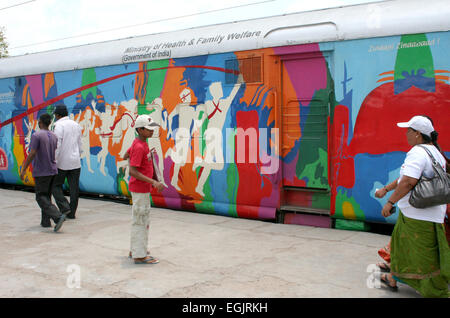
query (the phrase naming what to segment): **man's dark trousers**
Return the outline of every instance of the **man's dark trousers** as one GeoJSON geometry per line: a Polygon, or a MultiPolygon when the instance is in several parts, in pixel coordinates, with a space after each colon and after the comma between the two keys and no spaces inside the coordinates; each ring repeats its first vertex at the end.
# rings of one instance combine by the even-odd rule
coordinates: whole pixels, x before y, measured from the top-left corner
{"type": "Polygon", "coordinates": [[[48,176],[34,177],[35,181],[35,192],[36,200],[38,204],[41,209],[41,225],[47,227],[51,226],[50,219],[52,219],[56,223],[58,222],[62,214],[58,209],[51,201],[52,188],[56,175],[48,176]]]}
{"type": "Polygon", "coordinates": [[[58,206],[61,212],[65,214],[70,218],[75,218],[75,216],[78,204],[79,194],[79,180],[80,176],[81,168],[77,168],[79,169],[67,170],[58,169],[58,174],[55,178],[53,189],[53,195],[58,206]],[[67,177],[68,182],[70,197],[70,204],[66,198],[65,198],[63,190],[63,185],[67,177]]]}

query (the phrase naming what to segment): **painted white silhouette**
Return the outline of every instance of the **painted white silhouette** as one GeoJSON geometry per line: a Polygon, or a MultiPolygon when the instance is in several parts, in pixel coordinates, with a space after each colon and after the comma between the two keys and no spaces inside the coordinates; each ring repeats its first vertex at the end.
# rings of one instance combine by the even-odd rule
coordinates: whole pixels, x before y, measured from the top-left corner
{"type": "Polygon", "coordinates": [[[81,126],[82,130],[82,137],[81,135],[82,143],[82,150],[81,159],[86,158],[87,167],[90,173],[94,173],[91,167],[90,152],[90,132],[94,130],[95,124],[96,116],[94,116],[90,107],[86,107],[85,112],[84,118],[81,122],[81,110],[78,115],[74,116],[71,113],[71,119],[77,122],[81,126]]]}
{"type": "MultiPolygon", "coordinates": [[[[129,171],[128,160],[122,160],[125,155],[126,151],[130,148],[135,138],[135,133],[134,122],[138,115],[138,101],[134,99],[129,100],[121,102],[121,105],[125,107],[126,110],[116,122],[116,127],[114,131],[117,129],[121,131],[124,135],[123,137],[121,150],[117,159],[117,173],[119,173],[121,167],[124,171],[125,175],[123,180],[128,180],[129,175],[129,171]]],[[[114,139],[113,143],[119,142],[119,140],[114,139]]]]}
{"type": "Polygon", "coordinates": [[[212,170],[222,170],[224,166],[222,131],[227,114],[232,102],[240,88],[242,82],[241,75],[237,82],[233,88],[229,96],[224,99],[223,97],[222,82],[215,82],[210,85],[209,89],[212,99],[205,102],[205,104],[200,106],[198,111],[205,109],[208,116],[208,121],[207,128],[203,137],[205,142],[204,158],[196,157],[193,166],[193,170],[197,169],[199,166],[203,167],[197,186],[195,190],[202,196],[205,196],[204,191],[204,186],[212,170]]]}
{"type": "Polygon", "coordinates": [[[182,191],[178,185],[180,169],[187,163],[187,158],[191,141],[191,126],[197,117],[197,113],[196,108],[190,106],[192,98],[190,89],[185,88],[180,94],[181,103],[178,104],[170,114],[168,119],[169,131],[169,136],[174,136],[175,146],[167,151],[166,156],[170,156],[174,163],[174,169],[171,181],[172,186],[178,191],[182,191]],[[172,130],[173,120],[176,115],[178,115],[178,129],[172,130]]]}
{"type": "Polygon", "coordinates": [[[100,118],[101,122],[100,128],[95,128],[95,133],[100,136],[101,146],[102,149],[100,151],[97,155],[97,160],[100,164],[100,172],[106,176],[105,167],[106,162],[106,158],[109,152],[108,146],[110,138],[114,137],[111,128],[114,124],[115,118],[117,114],[118,108],[116,104],[114,104],[115,108],[114,112],[110,104],[105,104],[105,112],[101,112],[96,109],[96,102],[92,101],[91,103],[96,115],[100,118]]]}
{"type": "Polygon", "coordinates": [[[27,153],[29,153],[29,148],[31,140],[31,136],[33,132],[36,132],[40,130],[38,123],[38,120],[34,120],[31,115],[28,117],[28,121],[24,121],[28,131],[24,139],[25,143],[25,148],[27,153]]]}
{"type": "MultiPolygon", "coordinates": [[[[163,106],[162,99],[158,97],[154,99],[152,103],[147,105],[146,109],[150,112],[148,114],[152,119],[153,121],[160,125],[161,129],[167,130],[167,125],[168,119],[167,112],[163,106]]],[[[156,133],[150,138],[148,140],[149,149],[154,150],[157,156],[157,164],[160,175],[160,181],[166,188],[167,186],[164,179],[164,158],[159,134],[160,130],[159,129],[154,131],[159,133],[156,133]]]]}

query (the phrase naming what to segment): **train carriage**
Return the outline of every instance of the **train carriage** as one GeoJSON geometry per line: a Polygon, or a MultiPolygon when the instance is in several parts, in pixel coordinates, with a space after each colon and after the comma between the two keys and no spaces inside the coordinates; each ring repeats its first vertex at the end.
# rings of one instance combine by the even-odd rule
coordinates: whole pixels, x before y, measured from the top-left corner
{"type": "Polygon", "coordinates": [[[166,188],[160,193],[151,193],[154,206],[255,219],[278,220],[288,223],[330,226],[332,219],[395,223],[396,214],[385,219],[380,214],[385,199],[374,198],[375,189],[395,180],[409,147],[403,132],[394,125],[420,113],[433,118],[442,149],[449,155],[450,63],[449,6],[447,1],[431,0],[426,3],[414,1],[390,1],[307,12],[217,25],[105,42],[8,58],[0,60],[0,183],[34,185],[30,171],[23,183],[19,178],[21,166],[27,155],[30,136],[36,129],[39,115],[45,112],[52,114],[55,105],[66,104],[70,114],[83,128],[83,149],[80,187],[82,192],[128,196],[128,168],[123,156],[135,137],[134,120],[140,114],[148,114],[161,125],[158,135],[149,140],[149,146],[154,149],[157,165],[166,188]]]}

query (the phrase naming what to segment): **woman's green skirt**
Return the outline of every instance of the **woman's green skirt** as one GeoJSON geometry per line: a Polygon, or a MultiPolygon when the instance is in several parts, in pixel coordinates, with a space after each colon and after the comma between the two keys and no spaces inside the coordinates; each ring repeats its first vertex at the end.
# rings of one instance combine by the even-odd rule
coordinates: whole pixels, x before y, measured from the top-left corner
{"type": "Polygon", "coordinates": [[[450,265],[450,250],[445,233],[444,225],[431,222],[412,219],[405,216],[400,211],[399,216],[392,235],[391,244],[391,272],[396,280],[407,284],[415,289],[424,297],[449,297],[450,265]]]}

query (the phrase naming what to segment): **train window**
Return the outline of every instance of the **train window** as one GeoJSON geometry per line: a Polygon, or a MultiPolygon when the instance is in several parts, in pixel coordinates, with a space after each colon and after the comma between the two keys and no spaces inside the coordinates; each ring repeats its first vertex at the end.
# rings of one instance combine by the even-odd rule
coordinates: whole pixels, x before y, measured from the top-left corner
{"type": "MultiPolygon", "coordinates": [[[[247,83],[257,83],[262,82],[262,57],[248,57],[250,58],[235,59],[226,61],[225,64],[226,69],[238,70],[242,73],[244,82],[247,83]]],[[[234,84],[236,75],[230,73],[226,73],[226,84],[234,84]]]]}

